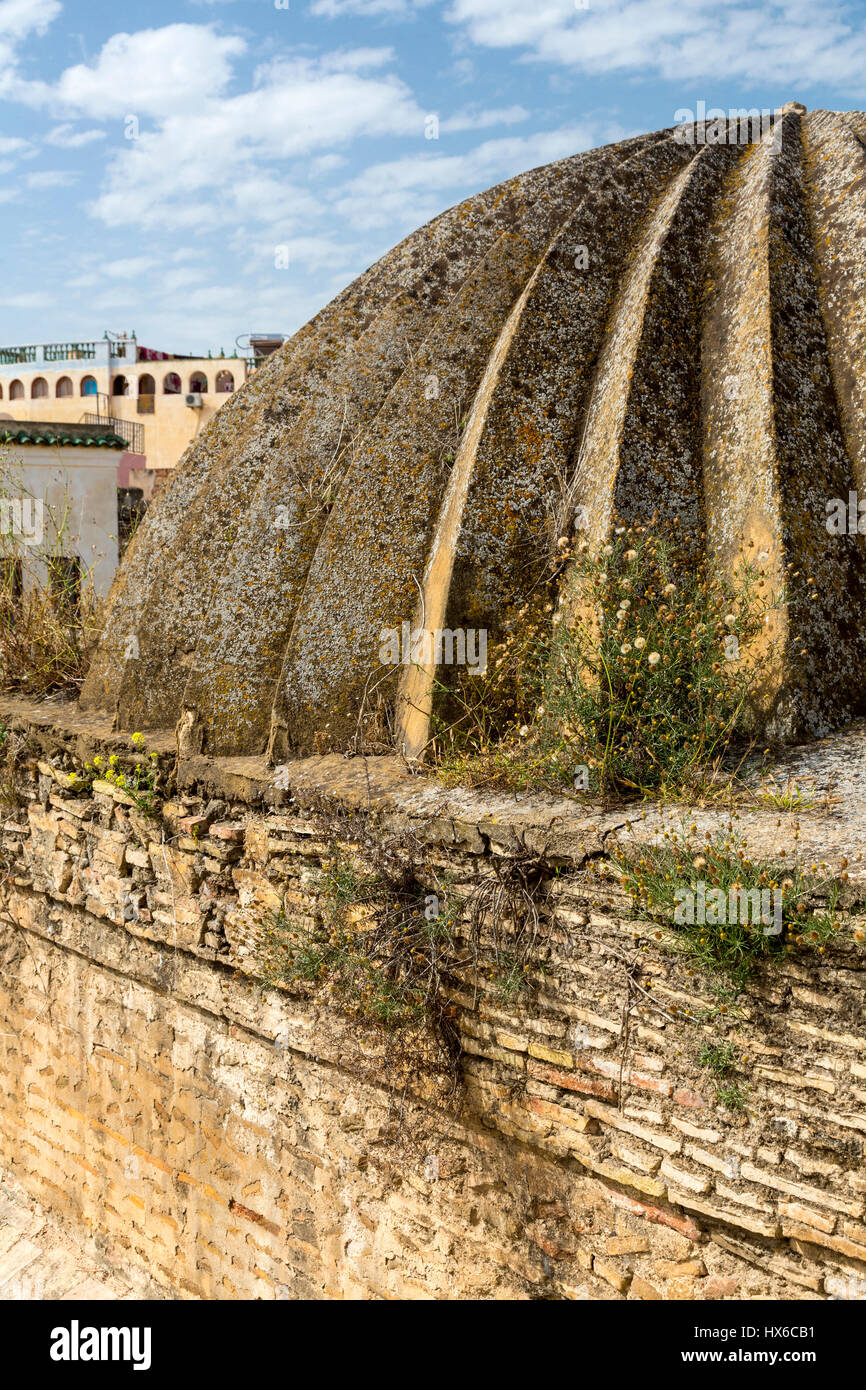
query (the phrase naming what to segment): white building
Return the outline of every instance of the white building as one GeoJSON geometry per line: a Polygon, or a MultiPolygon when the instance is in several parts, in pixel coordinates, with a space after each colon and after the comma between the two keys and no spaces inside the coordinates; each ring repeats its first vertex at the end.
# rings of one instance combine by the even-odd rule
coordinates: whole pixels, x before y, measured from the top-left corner
{"type": "Polygon", "coordinates": [[[117,462],[126,446],[122,437],[101,426],[57,422],[0,420],[0,545],[6,582],[25,592],[33,584],[49,584],[61,573],[67,587],[91,586],[98,597],[107,594],[118,563],[118,513],[117,462]]]}
{"type": "Polygon", "coordinates": [[[16,420],[46,422],[77,421],[109,427],[125,439],[125,450],[117,457],[119,486],[140,488],[147,499],[177,464],[190,442],[207,426],[225,400],[243,384],[251,371],[282,343],[282,335],[250,335],[245,353],[204,357],[185,356],[146,348],[133,336],[109,336],[96,340],[60,343],[42,343],[0,347],[0,412],[16,420]]]}

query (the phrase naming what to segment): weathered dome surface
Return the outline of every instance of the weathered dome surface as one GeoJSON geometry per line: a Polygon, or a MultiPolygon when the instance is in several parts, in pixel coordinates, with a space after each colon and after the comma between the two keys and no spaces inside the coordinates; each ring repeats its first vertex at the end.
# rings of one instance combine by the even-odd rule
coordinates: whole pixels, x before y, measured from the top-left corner
{"type": "Polygon", "coordinates": [[[806,112],[793,103],[762,138],[737,145],[735,128],[713,128],[721,143],[688,142],[671,130],[633,139],[537,169],[470,199],[415,232],[356,280],[255,373],[192,446],[139,530],[116,578],[100,645],[82,694],[82,706],[115,711],[119,729],[164,728],[181,719],[194,745],[219,756],[270,751],[274,758],[347,744],[374,692],[397,699],[398,739],[413,752],[424,743],[435,672],[426,668],[390,672],[379,662],[383,628],[486,628],[495,633],[502,610],[522,598],[545,562],[552,526],[583,506],[592,546],[604,544],[615,516],[678,519],[684,544],[707,547],[717,564],[732,571],[741,544],[757,557],[773,589],[788,575],[788,602],[774,614],[764,656],[764,723],[781,736],[818,735],[864,709],[866,578],[863,536],[827,532],[827,502],[866,490],[866,128],[863,113],[806,112]]]}

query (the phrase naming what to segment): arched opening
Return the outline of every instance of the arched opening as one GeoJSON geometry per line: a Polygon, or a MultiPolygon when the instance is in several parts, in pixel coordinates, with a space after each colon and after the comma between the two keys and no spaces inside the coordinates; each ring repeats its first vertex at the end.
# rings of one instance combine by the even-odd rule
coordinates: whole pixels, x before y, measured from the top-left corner
{"type": "Polygon", "coordinates": [[[129,384],[127,378],[122,375],[116,375],[112,381],[112,397],[129,396],[129,384]]]}
{"type": "Polygon", "coordinates": [[[217,374],[216,381],[216,391],[219,393],[229,393],[234,391],[235,387],[234,378],[231,372],[224,370],[217,374]]]}
{"type": "Polygon", "coordinates": [[[137,384],[137,414],[155,414],[155,407],[156,383],[154,377],[148,373],[144,373],[139,376],[137,384]]]}
{"type": "Polygon", "coordinates": [[[55,395],[59,398],[73,396],[73,384],[71,378],[64,376],[57,381],[55,395]]]}
{"type": "Polygon", "coordinates": [[[25,393],[23,384],[20,380],[16,379],[10,383],[10,399],[16,400],[25,398],[25,393]]]}
{"type": "Polygon", "coordinates": [[[180,376],[175,372],[169,372],[164,379],[163,388],[164,394],[179,394],[182,390],[182,384],[180,376]]]}
{"type": "Polygon", "coordinates": [[[48,388],[48,384],[45,378],[38,377],[33,380],[31,387],[31,399],[38,399],[45,398],[49,395],[48,388]]]}
{"type": "Polygon", "coordinates": [[[2,383],[0,383],[0,400],[4,399],[3,398],[3,390],[2,383]]]}
{"type": "Polygon", "coordinates": [[[86,376],[81,380],[80,394],[83,396],[93,396],[97,395],[97,384],[96,379],[91,376],[86,376]]]}
{"type": "Polygon", "coordinates": [[[208,381],[206,376],[201,372],[194,372],[190,378],[189,391],[193,393],[208,393],[208,381]]]}

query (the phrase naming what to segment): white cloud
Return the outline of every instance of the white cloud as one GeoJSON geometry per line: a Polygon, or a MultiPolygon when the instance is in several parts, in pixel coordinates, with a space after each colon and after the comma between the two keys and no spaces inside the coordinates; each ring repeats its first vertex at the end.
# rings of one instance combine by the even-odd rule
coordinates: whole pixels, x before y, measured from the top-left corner
{"type": "Polygon", "coordinates": [[[166,113],[158,130],[144,132],[109,164],[107,185],[91,209],[109,225],[193,227],[245,219],[270,222],[284,216],[294,225],[315,209],[315,201],[285,171],[285,162],[325,153],[328,158],[360,138],[423,133],[424,114],[401,79],[380,70],[391,56],[390,50],[363,49],[328,55],[320,60],[299,56],[272,62],[258,71],[254,88],[234,96],[200,98],[193,110],[166,113]]]}
{"type": "Polygon", "coordinates": [[[416,226],[442,209],[445,197],[474,192],[515,174],[624,136],[622,127],[587,123],[534,134],[486,141],[464,155],[425,154],[409,156],[371,166],[345,186],[336,197],[336,209],[353,225],[366,230],[396,222],[403,226],[416,226]]]}
{"type": "Polygon", "coordinates": [[[54,87],[41,89],[43,97],[92,118],[122,118],[128,113],[160,119],[167,113],[193,112],[203,104],[218,101],[231,79],[232,61],[246,50],[245,41],[237,36],[220,36],[209,26],[180,23],[156,29],[114,34],[103,47],[94,64],[80,64],[65,70],[54,87]]]}
{"type": "Polygon", "coordinates": [[[474,43],[491,48],[522,48],[533,58],[593,75],[633,72],[680,82],[704,79],[789,83],[792,89],[824,82],[844,90],[862,91],[866,66],[866,37],[862,13],[836,0],[825,0],[818,13],[812,0],[765,0],[761,5],[734,0],[720,5],[713,0],[614,0],[579,11],[567,0],[453,0],[445,19],[463,28],[474,43]]]}
{"type": "Polygon", "coordinates": [[[308,171],[312,177],[323,177],[346,165],[346,157],[334,154],[327,154],[311,159],[308,165],[308,171]]]}
{"type": "Polygon", "coordinates": [[[187,265],[168,270],[160,270],[158,276],[158,291],[162,296],[174,297],[177,292],[185,292],[191,285],[196,284],[206,278],[202,268],[187,265]]]}
{"type": "Polygon", "coordinates": [[[0,156],[18,155],[22,155],[31,150],[29,142],[19,137],[0,137],[0,156]]]}
{"type": "Polygon", "coordinates": [[[243,256],[243,273],[251,277],[273,276],[277,282],[284,277],[290,278],[300,265],[308,272],[345,267],[350,264],[357,249],[357,245],[340,238],[338,233],[287,237],[278,243],[259,235],[252,238],[240,230],[232,240],[233,249],[243,256]],[[280,267],[276,265],[278,251],[280,267]]]}
{"type": "Polygon", "coordinates": [[[33,32],[42,33],[60,13],[62,7],[58,0],[0,0],[0,35],[22,40],[33,32]]]}
{"type": "Polygon", "coordinates": [[[455,59],[451,67],[450,72],[453,79],[458,85],[466,85],[475,81],[477,71],[475,62],[466,56],[455,59]]]}
{"type": "Polygon", "coordinates": [[[140,256],[119,259],[105,263],[101,267],[102,273],[113,279],[132,279],[144,273],[154,266],[155,262],[151,256],[140,256]]]}
{"type": "Polygon", "coordinates": [[[275,173],[249,166],[248,171],[231,184],[230,198],[239,216],[249,219],[278,223],[282,220],[292,224],[307,222],[321,213],[322,205],[317,198],[302,187],[275,173]]]}
{"type": "Polygon", "coordinates": [[[529,119],[530,113],[522,106],[516,105],[508,108],[485,110],[469,109],[456,113],[452,116],[441,117],[439,129],[441,134],[453,133],[467,130],[488,128],[498,125],[509,125],[522,122],[529,119]]]}
{"type": "Polygon", "coordinates": [[[72,149],[82,147],[92,142],[105,139],[107,134],[104,130],[94,128],[77,131],[71,123],[63,123],[50,130],[44,137],[45,143],[56,147],[72,149]]]}
{"type": "Polygon", "coordinates": [[[78,174],[70,171],[56,170],[45,170],[31,173],[26,176],[26,185],[32,189],[47,189],[70,186],[78,181],[78,174]]]}
{"type": "Polygon", "coordinates": [[[53,296],[45,291],[30,291],[8,295],[0,295],[0,305],[9,309],[34,310],[53,307],[53,296]]]}
{"type": "MultiPolygon", "coordinates": [[[[156,130],[145,130],[111,160],[104,188],[91,210],[111,227],[130,225],[191,230],[208,226],[262,223],[279,231],[280,242],[307,229],[323,211],[319,202],[284,165],[304,158],[304,171],[320,177],[337,169],[343,157],[338,151],[366,138],[423,136],[425,115],[404,82],[388,70],[395,56],[390,48],[359,48],[328,53],[318,58],[295,55],[275,59],[257,69],[251,89],[232,95],[221,94],[230,77],[219,46],[203,62],[196,47],[196,64],[212,71],[210,95],[199,94],[194,109],[176,110],[167,100],[156,130]]],[[[129,74],[121,103],[101,85],[84,88],[81,74],[110,72],[106,51],[116,42],[112,39],[93,67],[64,73],[57,87],[71,106],[74,91],[88,113],[115,100],[114,112],[144,106],[129,74]]],[[[443,134],[515,123],[528,118],[526,108],[516,106],[489,110],[472,107],[442,117],[443,134]]],[[[168,31],[147,31],[147,46],[160,52],[165,45],[153,36],[168,31]]],[[[126,55],[136,50],[140,35],[123,36],[126,55]]],[[[426,151],[422,145],[413,162],[423,164],[426,151]]],[[[184,33],[196,26],[169,26],[184,33]]],[[[208,28],[197,31],[214,38],[208,28]]]]}
{"type": "Polygon", "coordinates": [[[23,41],[33,33],[42,34],[61,11],[59,0],[0,0],[0,97],[12,93],[19,84],[17,67],[18,49],[23,41]]]}
{"type": "Polygon", "coordinates": [[[425,8],[433,0],[314,0],[309,7],[310,13],[324,18],[340,18],[354,16],[365,18],[388,18],[392,19],[406,17],[415,10],[425,8]]]}

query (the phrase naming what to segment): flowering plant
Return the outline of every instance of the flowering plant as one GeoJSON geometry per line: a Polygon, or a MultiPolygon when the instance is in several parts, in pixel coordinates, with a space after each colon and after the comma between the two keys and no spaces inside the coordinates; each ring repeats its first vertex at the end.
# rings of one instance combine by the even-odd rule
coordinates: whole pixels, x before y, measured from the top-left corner
{"type": "Polygon", "coordinates": [[[594,550],[586,539],[560,537],[548,579],[519,607],[506,614],[485,675],[453,686],[449,692],[457,716],[436,726],[436,750],[444,779],[529,789],[534,786],[618,795],[695,793],[717,774],[734,737],[754,726],[764,625],[784,594],[770,594],[763,574],[742,554],[732,578],[713,570],[705,557],[704,537],[682,537],[676,523],[662,524],[655,517],[648,525],[615,523],[610,542],[594,550]]]}
{"type": "Polygon", "coordinates": [[[555,737],[587,766],[598,791],[640,792],[685,789],[718,764],[736,731],[748,725],[751,702],[762,673],[748,652],[781,596],[764,596],[761,575],[743,558],[733,582],[710,570],[701,545],[697,553],[681,539],[676,525],[617,526],[612,540],[595,556],[585,540],[569,551],[568,585],[562,589],[544,702],[548,737],[555,737]]]}

